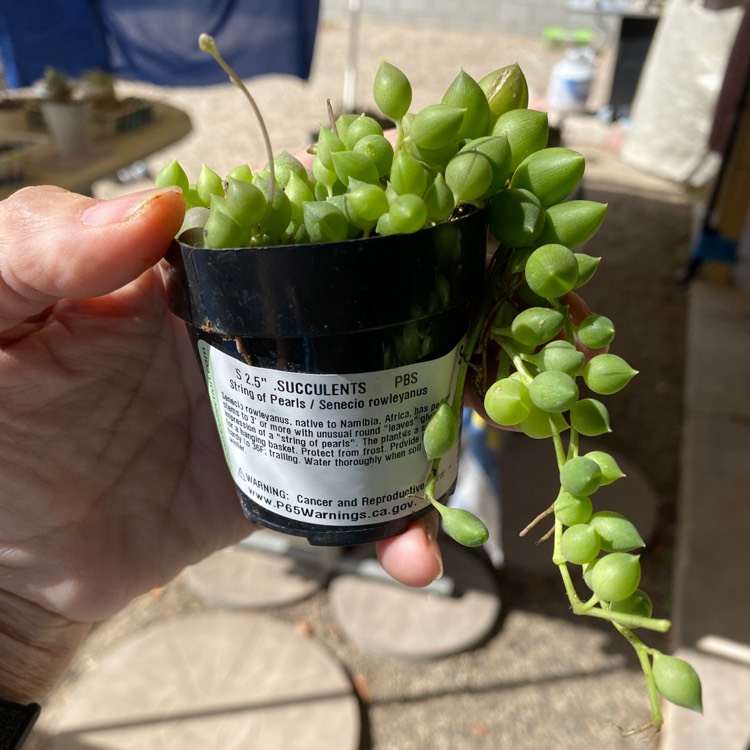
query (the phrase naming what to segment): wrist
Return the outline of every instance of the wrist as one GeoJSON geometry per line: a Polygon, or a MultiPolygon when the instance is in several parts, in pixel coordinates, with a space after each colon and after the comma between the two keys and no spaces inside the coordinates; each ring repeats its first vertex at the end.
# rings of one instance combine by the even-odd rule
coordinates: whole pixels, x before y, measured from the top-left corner
{"type": "Polygon", "coordinates": [[[89,629],[89,624],[72,621],[37,604],[5,591],[0,592],[0,699],[23,704],[42,701],[61,678],[89,629]]]}

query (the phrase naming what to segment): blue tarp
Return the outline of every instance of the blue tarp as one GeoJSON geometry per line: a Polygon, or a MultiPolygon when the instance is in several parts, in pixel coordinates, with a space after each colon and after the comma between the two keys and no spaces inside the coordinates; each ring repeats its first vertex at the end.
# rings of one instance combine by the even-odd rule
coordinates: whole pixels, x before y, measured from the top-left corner
{"type": "Polygon", "coordinates": [[[59,68],[72,77],[79,77],[85,70],[98,69],[113,72],[120,78],[176,86],[198,86],[227,81],[226,75],[208,55],[198,49],[197,38],[203,31],[215,37],[221,53],[242,78],[274,73],[291,75],[304,79],[309,77],[318,21],[319,0],[193,0],[101,0],[0,0],[0,53],[8,86],[14,88],[29,86],[42,77],[46,66],[59,68]]]}

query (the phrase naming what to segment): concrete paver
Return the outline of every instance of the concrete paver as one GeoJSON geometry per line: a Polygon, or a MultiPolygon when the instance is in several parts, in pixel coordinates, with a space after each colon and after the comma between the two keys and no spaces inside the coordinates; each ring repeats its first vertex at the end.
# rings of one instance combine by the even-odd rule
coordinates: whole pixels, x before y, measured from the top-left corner
{"type": "Polygon", "coordinates": [[[53,750],[80,750],[85,747],[103,750],[214,748],[221,750],[238,750],[253,747],[269,750],[355,750],[359,747],[360,725],[358,704],[342,664],[315,640],[267,616],[214,612],[166,619],[130,637],[109,652],[96,669],[80,680],[68,698],[52,746],[53,750]]]}
{"type": "Polygon", "coordinates": [[[362,579],[354,575],[336,576],[329,586],[330,603],[336,619],[349,640],[361,648],[394,657],[412,660],[439,658],[472,648],[485,639],[494,627],[500,614],[501,604],[495,576],[477,556],[470,551],[446,543],[444,550],[444,574],[451,579],[455,588],[452,594],[427,593],[386,582],[362,579]]]}
{"type": "MultiPolygon", "coordinates": [[[[183,575],[188,586],[206,603],[217,607],[257,609],[285,605],[307,597],[324,586],[330,575],[333,558],[329,555],[312,555],[302,556],[271,554],[249,544],[235,546],[215,553],[199,563],[186,569],[183,575]]],[[[284,543],[293,550],[296,545],[302,553],[302,543],[307,544],[305,540],[284,536],[284,543]]],[[[273,539],[283,536],[264,529],[253,536],[273,539]]]]}

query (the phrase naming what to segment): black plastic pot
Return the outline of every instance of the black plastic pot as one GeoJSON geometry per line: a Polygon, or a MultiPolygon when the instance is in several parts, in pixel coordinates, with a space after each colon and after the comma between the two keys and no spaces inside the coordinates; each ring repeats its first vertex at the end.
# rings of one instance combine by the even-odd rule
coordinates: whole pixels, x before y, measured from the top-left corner
{"type": "MultiPolygon", "coordinates": [[[[459,351],[482,280],[486,248],[486,212],[473,210],[459,219],[414,234],[323,244],[214,250],[175,243],[166,258],[165,273],[171,310],[186,322],[205,376],[229,465],[247,518],[273,529],[307,537],[312,544],[345,545],[375,541],[395,535],[430,507],[419,495],[430,468],[421,446],[421,434],[429,414],[453,387],[459,351]]],[[[457,470],[457,455],[441,461],[440,493],[452,492],[457,470]]]]}

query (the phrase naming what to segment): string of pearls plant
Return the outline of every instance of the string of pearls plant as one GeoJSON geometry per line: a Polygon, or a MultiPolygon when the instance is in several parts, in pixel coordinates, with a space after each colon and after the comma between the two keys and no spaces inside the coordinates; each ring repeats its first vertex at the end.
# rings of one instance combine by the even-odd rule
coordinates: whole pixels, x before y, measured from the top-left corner
{"type": "Polygon", "coordinates": [[[311,171],[286,152],[274,156],[264,122],[250,93],[221,57],[212,38],[202,34],[199,45],[216,59],[249,100],[261,126],[268,156],[267,167],[255,172],[242,163],[222,177],[205,165],[193,184],[176,161],[158,174],[156,184],[181,186],[188,208],[179,239],[193,245],[216,248],[340,241],[357,237],[410,233],[449,220],[466,207],[485,209],[496,245],[461,359],[455,396],[442,401],[425,428],[422,445],[432,468],[424,495],[440,514],[447,533],[465,546],[482,545],[489,535],[483,521],[468,512],[446,506],[434,496],[441,458],[454,450],[459,436],[464,387],[469,379],[483,397],[486,414],[495,423],[550,442],[561,487],[548,506],[522,533],[551,516],[552,562],[558,569],[573,613],[606,620],[632,645],[644,673],[650,706],[650,722],[634,731],[662,725],[661,699],[701,712],[701,682],[689,663],[648,646],[635,630],[667,632],[670,621],[653,617],[650,597],[640,588],[642,537],[626,516],[594,506],[596,490],[624,478],[613,456],[603,451],[579,452],[579,436],[596,437],[611,432],[609,413],[602,399],[623,389],[637,373],[625,360],[608,350],[616,333],[612,320],[594,313],[575,323],[569,312],[570,296],[593,278],[600,261],[579,249],[595,235],[605,218],[606,204],[570,198],[584,177],[585,157],[567,148],[549,147],[547,114],[529,108],[525,75],[516,64],[496,69],[477,81],[461,70],[440,101],[412,114],[412,87],[404,72],[383,60],[372,85],[376,106],[396,125],[394,141],[370,115],[342,114],[320,129],[311,171]],[[574,576],[589,593],[581,597],[574,576]]]}

